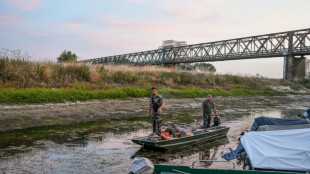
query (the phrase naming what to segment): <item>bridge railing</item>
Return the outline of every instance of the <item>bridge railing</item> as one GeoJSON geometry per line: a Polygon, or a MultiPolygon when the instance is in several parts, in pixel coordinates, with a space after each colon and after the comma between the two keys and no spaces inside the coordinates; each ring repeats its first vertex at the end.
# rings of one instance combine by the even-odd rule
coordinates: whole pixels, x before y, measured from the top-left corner
{"type": "Polygon", "coordinates": [[[277,33],[249,37],[213,42],[190,45],[175,47],[169,47],[160,49],[127,54],[97,58],[93,59],[85,60],[82,62],[97,63],[133,64],[138,65],[154,64],[152,65],[161,64],[166,64],[185,63],[194,62],[215,61],[230,60],[245,59],[271,57],[281,57],[288,54],[295,55],[310,55],[310,29],[302,29],[304,30],[299,30],[277,33]]]}

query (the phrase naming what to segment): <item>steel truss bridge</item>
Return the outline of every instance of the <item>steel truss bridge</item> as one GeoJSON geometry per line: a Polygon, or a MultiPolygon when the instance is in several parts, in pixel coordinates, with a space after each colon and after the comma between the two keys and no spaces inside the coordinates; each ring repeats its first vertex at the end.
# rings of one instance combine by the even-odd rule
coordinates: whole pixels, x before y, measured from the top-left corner
{"type": "Polygon", "coordinates": [[[92,59],[84,60],[81,62],[94,63],[105,63],[123,64],[146,65],[153,65],[186,63],[201,62],[220,61],[229,60],[250,59],[274,57],[299,56],[310,55],[310,28],[308,29],[297,30],[254,36],[220,41],[175,47],[166,47],[159,49],[119,55],[96,58],[92,59]]]}

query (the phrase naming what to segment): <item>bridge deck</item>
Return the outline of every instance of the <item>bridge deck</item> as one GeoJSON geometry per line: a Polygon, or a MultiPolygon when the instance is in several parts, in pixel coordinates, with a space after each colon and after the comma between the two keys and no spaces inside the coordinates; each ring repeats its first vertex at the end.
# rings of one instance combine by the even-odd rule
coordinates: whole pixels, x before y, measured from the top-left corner
{"type": "Polygon", "coordinates": [[[146,65],[169,64],[183,63],[200,62],[217,61],[260,58],[277,57],[282,57],[288,55],[296,55],[300,56],[305,55],[310,55],[310,29],[302,29],[304,30],[299,30],[284,32],[263,35],[227,40],[205,43],[175,47],[166,47],[161,49],[139,52],[120,55],[103,57],[85,60],[82,62],[95,63],[108,63],[125,64],[146,65]]]}

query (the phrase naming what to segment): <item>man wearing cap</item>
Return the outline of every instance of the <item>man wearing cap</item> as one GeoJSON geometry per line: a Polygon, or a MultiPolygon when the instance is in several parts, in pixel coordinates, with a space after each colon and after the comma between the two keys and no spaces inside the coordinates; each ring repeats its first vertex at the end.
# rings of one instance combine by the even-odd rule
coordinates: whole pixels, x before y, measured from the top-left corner
{"type": "Polygon", "coordinates": [[[201,108],[201,118],[203,118],[203,128],[208,128],[210,127],[211,119],[211,110],[213,109],[214,112],[216,116],[218,116],[214,102],[212,100],[212,96],[209,94],[206,100],[203,101],[201,108]]]}
{"type": "Polygon", "coordinates": [[[156,87],[152,87],[151,91],[152,95],[152,96],[150,100],[148,116],[149,118],[152,112],[152,121],[153,133],[155,133],[160,136],[161,136],[161,123],[162,121],[161,116],[162,110],[165,105],[165,103],[160,95],[157,95],[157,91],[156,87]]]}

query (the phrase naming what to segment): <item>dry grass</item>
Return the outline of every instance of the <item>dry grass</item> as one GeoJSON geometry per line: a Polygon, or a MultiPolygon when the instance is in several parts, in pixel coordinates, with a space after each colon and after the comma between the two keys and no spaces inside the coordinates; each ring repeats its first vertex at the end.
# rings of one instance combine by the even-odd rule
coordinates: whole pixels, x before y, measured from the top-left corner
{"type": "Polygon", "coordinates": [[[100,89],[105,88],[108,86],[122,86],[130,85],[143,87],[151,85],[159,85],[166,86],[171,88],[178,89],[183,86],[201,88],[201,89],[220,87],[229,88],[236,85],[243,85],[258,89],[266,83],[264,78],[256,77],[245,77],[230,75],[217,75],[208,72],[200,73],[193,71],[172,70],[156,66],[152,66],[106,65],[89,65],[81,63],[65,63],[43,62],[34,62],[17,59],[11,59],[0,58],[0,75],[1,77],[0,86],[5,88],[10,87],[18,88],[41,87],[53,88],[78,86],[77,83],[88,83],[92,84],[92,89],[100,89]]]}
{"type": "MultiPolygon", "coordinates": [[[[104,65],[104,69],[109,72],[115,72],[119,71],[124,72],[130,72],[133,74],[145,73],[152,74],[157,74],[163,72],[177,72],[179,73],[184,72],[188,72],[192,74],[201,74],[210,75],[213,73],[207,72],[202,72],[200,73],[195,71],[177,70],[173,70],[158,66],[153,65],[147,66],[140,66],[122,65],[104,65]]],[[[102,67],[102,65],[91,65],[94,66],[98,66],[102,67]]]]}
{"type": "Polygon", "coordinates": [[[115,72],[119,71],[124,72],[130,72],[134,74],[141,73],[150,73],[154,74],[160,72],[170,72],[171,70],[162,67],[154,66],[137,66],[121,65],[115,66],[117,65],[105,65],[104,68],[106,71],[111,72],[115,72]]]}
{"type": "Polygon", "coordinates": [[[101,69],[102,66],[91,66],[90,69],[90,82],[95,83],[99,83],[101,81],[101,77],[100,73],[101,69]]]}
{"type": "MultiPolygon", "coordinates": [[[[279,80],[271,80],[266,78],[255,76],[239,76],[226,74],[224,75],[218,75],[208,72],[201,73],[194,71],[172,70],[157,66],[141,66],[119,65],[102,65],[98,64],[94,65],[90,65],[81,63],[57,63],[48,61],[46,62],[36,62],[27,60],[27,56],[23,56],[19,51],[11,53],[0,51],[0,87],[5,88],[35,88],[39,87],[48,88],[57,88],[70,87],[82,89],[102,89],[125,86],[129,86],[148,87],[152,85],[168,87],[169,88],[178,89],[186,87],[203,89],[218,88],[230,89],[239,86],[245,86],[254,89],[259,89],[271,85],[277,85],[283,82],[279,80]]],[[[302,83],[309,83],[305,81],[302,83]]]]}

